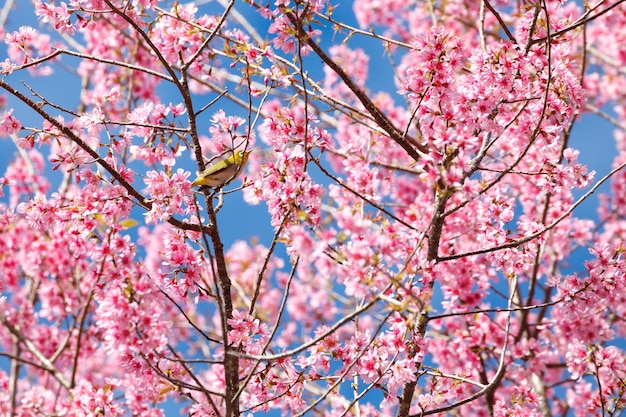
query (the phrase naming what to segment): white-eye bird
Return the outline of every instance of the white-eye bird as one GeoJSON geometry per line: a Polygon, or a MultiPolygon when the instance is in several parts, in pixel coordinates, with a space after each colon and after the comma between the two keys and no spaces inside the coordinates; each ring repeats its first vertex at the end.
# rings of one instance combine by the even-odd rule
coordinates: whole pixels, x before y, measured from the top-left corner
{"type": "Polygon", "coordinates": [[[193,186],[198,186],[221,187],[227,184],[236,178],[243,170],[246,164],[251,151],[247,150],[239,150],[237,151],[229,150],[212,159],[208,164],[205,170],[198,175],[196,179],[192,183],[193,186]]]}

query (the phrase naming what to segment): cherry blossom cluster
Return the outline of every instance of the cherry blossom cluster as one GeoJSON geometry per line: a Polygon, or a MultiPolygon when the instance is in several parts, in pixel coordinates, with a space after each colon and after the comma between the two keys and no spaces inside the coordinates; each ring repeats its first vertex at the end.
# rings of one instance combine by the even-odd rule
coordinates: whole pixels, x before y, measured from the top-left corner
{"type": "Polygon", "coordinates": [[[33,9],[3,10],[0,34],[6,43],[0,55],[0,145],[11,149],[0,174],[0,412],[4,415],[221,416],[262,415],[387,416],[450,415],[487,416],[616,415],[625,405],[626,229],[626,93],[626,0],[517,2],[508,0],[426,2],[355,0],[350,6],[326,1],[224,2],[210,5],[151,0],[37,0],[33,9]],[[586,138],[618,153],[598,170],[587,166],[589,148],[576,141],[577,127],[590,111],[614,126],[615,137],[586,138]],[[222,157],[235,150],[249,151],[236,176],[222,186],[193,187],[192,179],[207,168],[226,169],[238,161],[222,157]],[[267,235],[253,236],[240,223],[245,204],[266,227],[267,235]],[[22,24],[19,13],[31,13],[40,25],[22,24]],[[581,215],[580,208],[597,202],[597,215],[581,215]]]}

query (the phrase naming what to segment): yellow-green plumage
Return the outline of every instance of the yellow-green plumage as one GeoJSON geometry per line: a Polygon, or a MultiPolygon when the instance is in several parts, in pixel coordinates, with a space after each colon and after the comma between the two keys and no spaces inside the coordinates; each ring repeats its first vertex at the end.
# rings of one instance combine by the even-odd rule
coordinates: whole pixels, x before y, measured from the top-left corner
{"type": "Polygon", "coordinates": [[[210,161],[207,167],[192,183],[193,186],[198,186],[221,187],[229,183],[238,176],[246,165],[250,151],[235,151],[229,150],[210,161]]]}

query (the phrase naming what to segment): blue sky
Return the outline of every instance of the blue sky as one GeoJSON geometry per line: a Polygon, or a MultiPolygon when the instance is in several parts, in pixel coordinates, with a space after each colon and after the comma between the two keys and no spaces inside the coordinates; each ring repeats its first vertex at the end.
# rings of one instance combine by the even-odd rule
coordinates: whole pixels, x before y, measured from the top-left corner
{"type": "MultiPolygon", "coordinates": [[[[580,161],[596,172],[596,179],[610,172],[612,157],[615,153],[615,147],[611,125],[597,115],[585,114],[575,126],[571,139],[571,146],[581,150],[580,161]]],[[[25,71],[10,76],[7,80],[16,85],[22,80],[39,92],[62,104],[75,107],[81,80],[71,73],[72,60],[65,56],[63,60],[64,67],[55,66],[55,72],[52,76],[32,79],[25,71]]],[[[257,235],[261,237],[271,232],[268,222],[269,218],[263,210],[245,205],[240,192],[227,195],[225,208],[220,214],[221,220],[226,227],[234,226],[238,229],[246,231],[248,235],[257,235]]],[[[393,75],[382,48],[364,36],[356,35],[351,38],[350,46],[364,48],[370,55],[371,66],[368,87],[373,91],[386,90],[395,96],[395,86],[389,82],[393,75]],[[375,62],[381,62],[381,66],[376,66],[375,62]]],[[[16,30],[23,25],[31,25],[43,31],[31,7],[18,6],[12,13],[4,28],[7,32],[16,30]]],[[[15,148],[11,140],[0,140],[0,171],[15,155],[15,148]]],[[[38,116],[14,100],[9,97],[9,107],[15,107],[14,114],[24,118],[35,125],[39,124],[38,116]]],[[[350,25],[357,26],[349,4],[344,2],[334,12],[334,17],[350,25]]],[[[596,217],[596,195],[589,200],[576,210],[576,214],[581,217],[596,217]]],[[[216,109],[225,106],[226,111],[245,116],[244,110],[229,106],[228,100],[222,100],[213,108],[204,113],[207,120],[216,109]]],[[[179,165],[195,174],[195,167],[191,159],[184,157],[179,160],[179,165]]],[[[163,102],[180,102],[180,97],[169,93],[170,89],[164,87],[163,102]]],[[[267,28],[267,22],[253,14],[248,14],[253,24],[267,28]]],[[[211,100],[211,96],[201,96],[196,102],[198,107],[211,100]]],[[[200,123],[200,134],[207,134],[208,123],[200,123]]],[[[224,234],[228,244],[238,237],[233,234],[224,234]]],[[[0,59],[4,60],[6,56],[4,46],[0,51],[0,59]]],[[[309,64],[314,64],[317,60],[309,58],[309,64]]],[[[609,184],[605,184],[600,190],[607,190],[609,184]]],[[[325,41],[332,39],[332,35],[327,35],[325,41]]],[[[200,11],[208,6],[202,5],[200,11]]],[[[250,9],[245,5],[242,10],[250,9]]],[[[310,72],[316,72],[314,67],[310,72]]],[[[50,172],[52,179],[55,175],[50,172]]],[[[261,34],[263,29],[258,29],[261,34]]],[[[400,97],[396,95],[398,102],[400,97]]]]}

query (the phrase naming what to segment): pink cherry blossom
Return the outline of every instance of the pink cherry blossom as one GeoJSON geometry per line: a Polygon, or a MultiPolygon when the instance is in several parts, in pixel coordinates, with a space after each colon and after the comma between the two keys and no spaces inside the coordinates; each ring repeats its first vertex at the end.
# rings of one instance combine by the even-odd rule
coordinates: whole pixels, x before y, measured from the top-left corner
{"type": "Polygon", "coordinates": [[[32,9],[16,1],[0,15],[4,54],[0,59],[0,139],[5,163],[0,174],[0,414],[20,416],[236,416],[264,414],[345,416],[616,416],[626,405],[624,349],[626,306],[626,134],[626,73],[626,1],[548,1],[540,2],[486,1],[406,2],[394,0],[357,0],[348,5],[323,1],[181,3],[152,0],[36,0],[32,9]],[[234,175],[224,186],[193,187],[191,180],[207,167],[234,175]],[[221,155],[245,150],[237,170],[221,155]]]}

